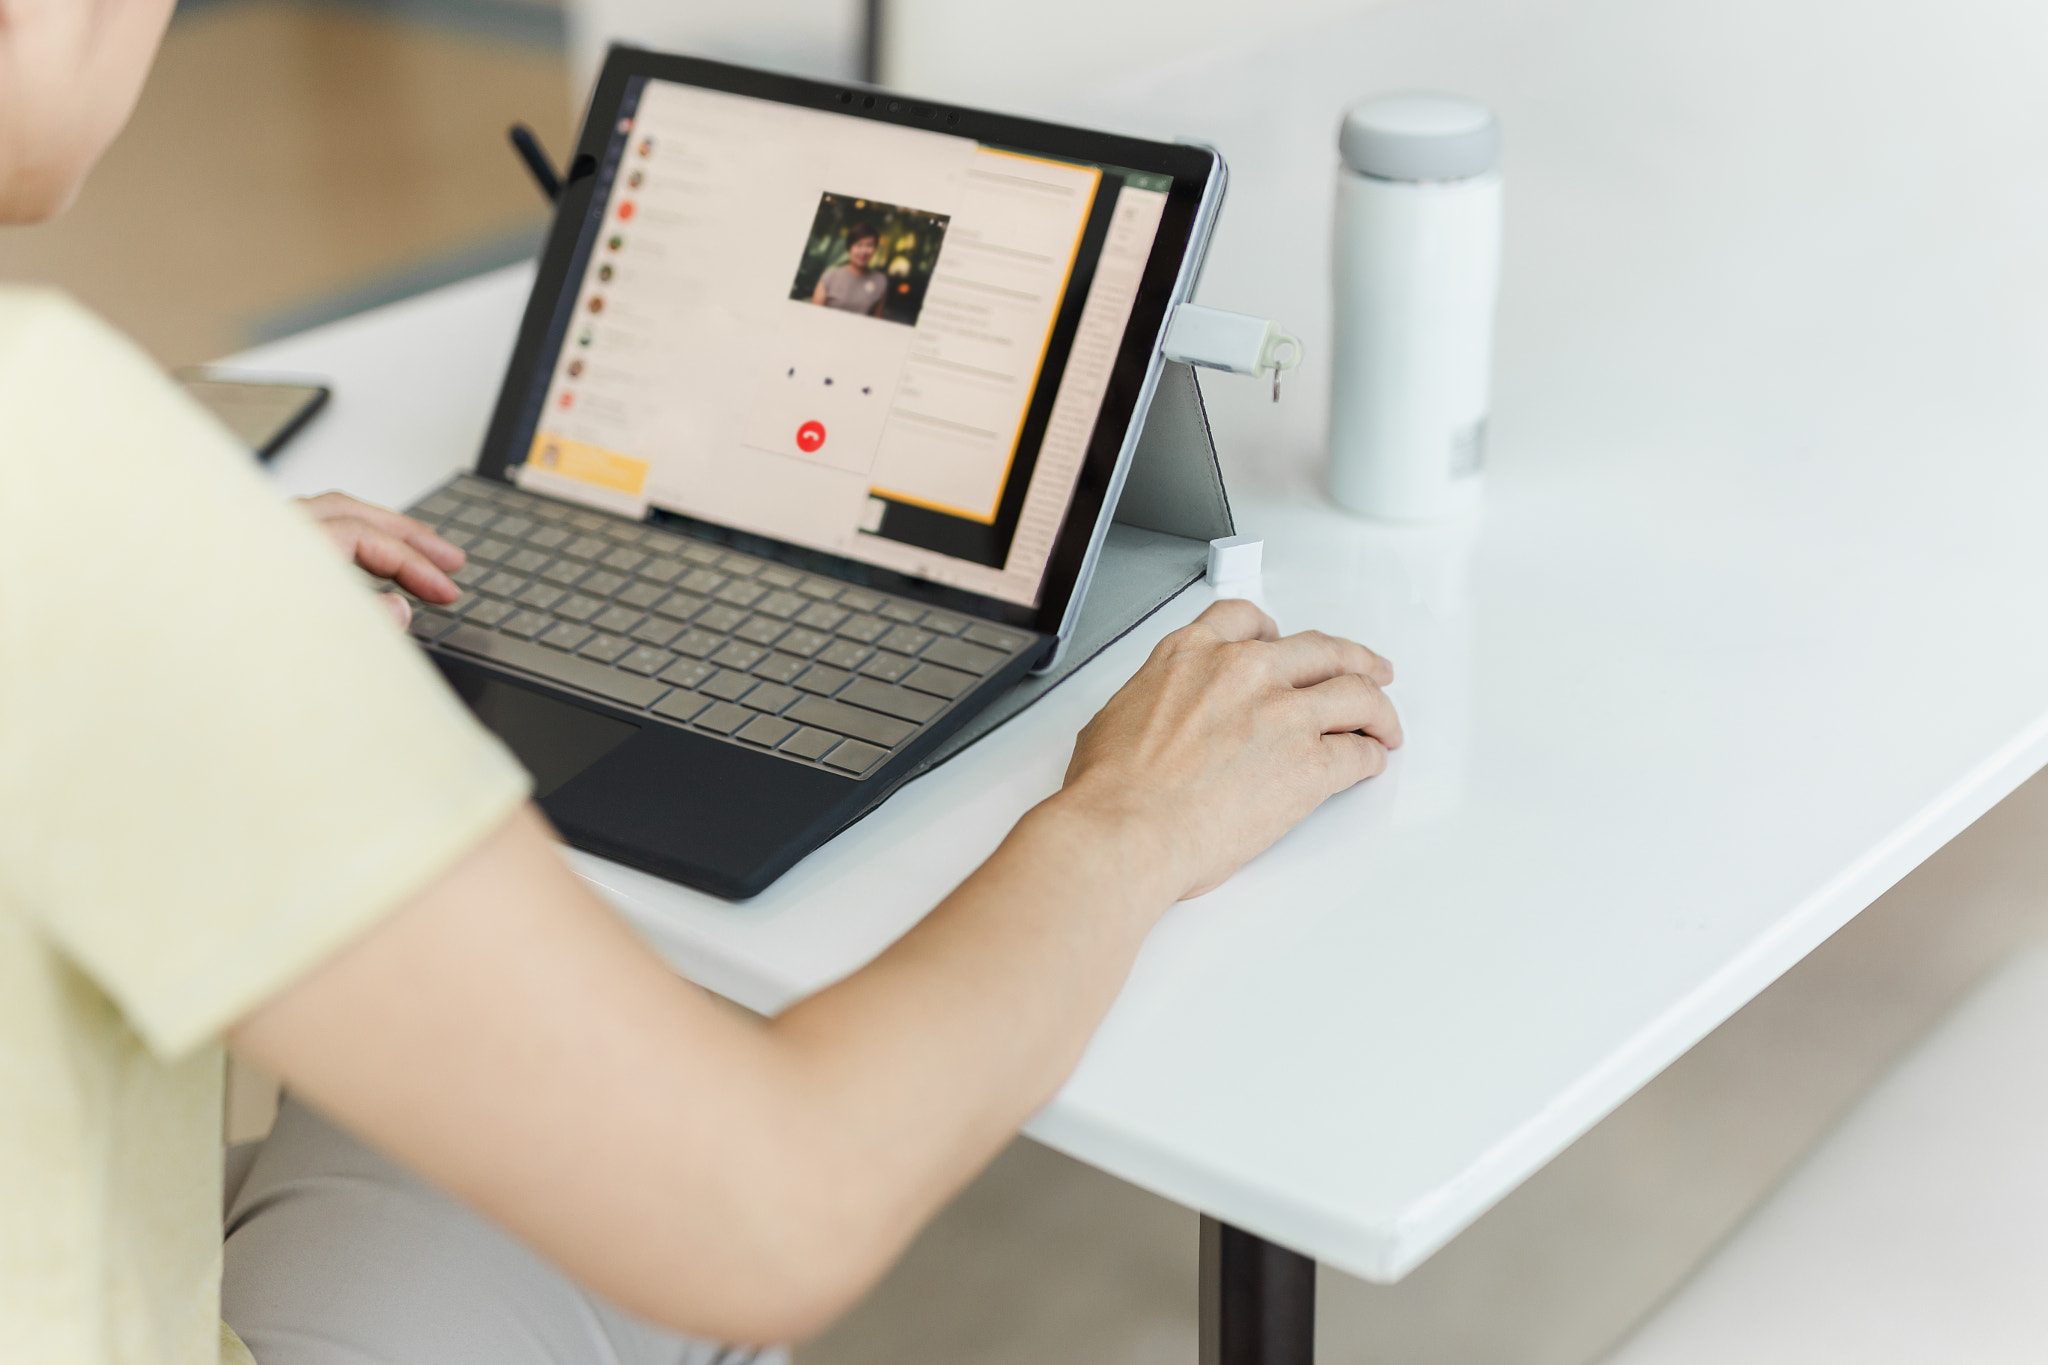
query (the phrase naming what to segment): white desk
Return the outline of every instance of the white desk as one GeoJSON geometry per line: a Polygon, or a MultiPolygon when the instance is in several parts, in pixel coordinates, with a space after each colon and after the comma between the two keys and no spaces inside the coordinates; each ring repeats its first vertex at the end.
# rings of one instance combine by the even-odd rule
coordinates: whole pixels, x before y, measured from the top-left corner
{"type": "MultiPolygon", "coordinates": [[[[1075,1078],[1029,1128],[1041,1140],[1150,1189],[1372,1280],[1398,1278],[2048,759],[2048,350],[2047,17],[1989,1],[1851,6],[1771,0],[1456,1],[1383,9],[1269,52],[1187,66],[1102,97],[1119,122],[1211,138],[1231,157],[1235,180],[1203,300],[1275,312],[1311,337],[1310,358],[1275,419],[1250,385],[1212,384],[1243,527],[1268,537],[1263,598],[1284,624],[1356,634],[1394,657],[1412,740],[1383,778],[1335,800],[1230,884],[1164,921],[1075,1078]],[[1483,523],[1428,531],[1381,530],[1340,517],[1314,493],[1323,277],[1335,113],[1352,95],[1414,84],[1455,89],[1494,102],[1506,126],[1509,219],[1491,484],[1483,523]]],[[[771,1011],[860,965],[902,932],[1057,782],[1072,734],[1159,637],[1210,600],[1198,587],[1023,717],[900,796],[749,905],[728,905],[586,857],[579,864],[686,974],[752,1007],[771,1011]]],[[[279,469],[295,491],[337,485],[400,503],[474,455],[519,307],[524,276],[512,271],[267,348],[250,363],[331,374],[337,400],[279,469]]]]}

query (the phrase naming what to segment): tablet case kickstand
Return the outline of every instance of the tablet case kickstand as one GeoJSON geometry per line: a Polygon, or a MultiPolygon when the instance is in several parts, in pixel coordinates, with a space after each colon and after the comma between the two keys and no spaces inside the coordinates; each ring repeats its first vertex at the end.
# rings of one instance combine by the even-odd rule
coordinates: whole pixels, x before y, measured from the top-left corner
{"type": "Polygon", "coordinates": [[[1076,627],[1062,661],[1047,673],[1028,678],[980,712],[927,758],[914,776],[938,766],[1025,709],[1205,574],[1209,541],[1236,533],[1195,371],[1188,365],[1166,362],[1076,627]]]}

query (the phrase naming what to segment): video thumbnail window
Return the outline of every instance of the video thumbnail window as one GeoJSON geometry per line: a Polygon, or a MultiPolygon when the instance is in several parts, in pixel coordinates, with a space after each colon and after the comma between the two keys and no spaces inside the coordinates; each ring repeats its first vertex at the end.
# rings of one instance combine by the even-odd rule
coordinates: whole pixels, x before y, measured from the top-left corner
{"type": "Polygon", "coordinates": [[[794,300],[909,326],[916,325],[950,219],[946,216],[867,199],[827,192],[822,196],[789,296],[794,300]]]}

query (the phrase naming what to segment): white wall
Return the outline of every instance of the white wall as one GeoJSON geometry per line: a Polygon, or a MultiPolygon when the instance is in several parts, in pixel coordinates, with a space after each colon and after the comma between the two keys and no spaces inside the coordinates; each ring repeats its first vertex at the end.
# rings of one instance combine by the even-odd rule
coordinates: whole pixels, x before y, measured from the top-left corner
{"type": "Polygon", "coordinates": [[[883,70],[888,83],[913,93],[1001,110],[1050,110],[1064,91],[1115,80],[1117,76],[1230,44],[1263,46],[1285,37],[1286,25],[1368,7],[1367,0],[1054,0],[889,0],[883,31],[883,70]]]}
{"type": "MultiPolygon", "coordinates": [[[[1230,43],[1262,45],[1283,37],[1286,25],[1365,7],[1367,0],[977,0],[887,0],[883,26],[882,68],[885,82],[915,94],[997,109],[1048,110],[1064,92],[1230,43]]],[[[864,0],[566,0],[571,51],[571,100],[579,113],[607,42],[619,38],[650,46],[831,79],[857,78],[865,15],[864,0]]]]}

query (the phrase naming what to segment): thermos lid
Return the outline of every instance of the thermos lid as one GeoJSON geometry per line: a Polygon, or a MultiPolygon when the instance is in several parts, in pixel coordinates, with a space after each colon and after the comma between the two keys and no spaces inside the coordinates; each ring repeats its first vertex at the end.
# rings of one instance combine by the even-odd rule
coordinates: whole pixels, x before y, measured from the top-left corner
{"type": "Polygon", "coordinates": [[[1345,115],[1338,142],[1344,164],[1360,174],[1398,181],[1433,181],[1462,179],[1490,172],[1498,165],[1500,137],[1498,122],[1489,107],[1467,98],[1428,92],[1401,92],[1373,98],[1352,107],[1345,115]]]}

